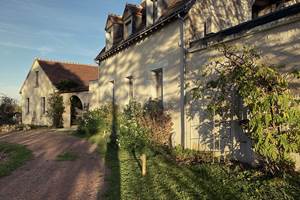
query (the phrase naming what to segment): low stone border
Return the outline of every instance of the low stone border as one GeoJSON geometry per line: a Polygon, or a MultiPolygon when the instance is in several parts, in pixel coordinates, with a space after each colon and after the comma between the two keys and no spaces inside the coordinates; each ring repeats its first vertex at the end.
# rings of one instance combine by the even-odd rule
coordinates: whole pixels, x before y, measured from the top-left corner
{"type": "Polygon", "coordinates": [[[31,127],[28,125],[3,125],[1,126],[0,127],[0,133],[7,133],[17,131],[24,131],[31,130],[31,127]]]}

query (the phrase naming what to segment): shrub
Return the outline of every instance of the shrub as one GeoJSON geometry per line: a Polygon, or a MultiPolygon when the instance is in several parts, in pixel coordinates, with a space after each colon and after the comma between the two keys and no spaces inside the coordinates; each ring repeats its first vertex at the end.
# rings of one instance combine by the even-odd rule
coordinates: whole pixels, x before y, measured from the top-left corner
{"type": "Polygon", "coordinates": [[[20,109],[18,105],[17,106],[17,102],[15,99],[8,97],[4,95],[0,97],[0,125],[7,124],[15,124],[16,122],[15,115],[20,109]]]}
{"type": "Polygon", "coordinates": [[[120,142],[123,146],[127,146],[132,149],[143,149],[144,146],[152,144],[153,145],[166,145],[170,146],[170,142],[172,133],[172,125],[171,117],[164,110],[162,106],[162,101],[150,99],[143,105],[133,100],[124,108],[121,119],[120,124],[120,142]]]}
{"type": "Polygon", "coordinates": [[[143,112],[141,104],[135,101],[130,101],[130,102],[124,109],[119,121],[119,129],[118,134],[119,138],[118,139],[120,146],[134,153],[137,152],[142,152],[149,142],[149,130],[140,123],[140,121],[143,116],[143,112]]]}
{"type": "Polygon", "coordinates": [[[65,112],[65,108],[63,100],[63,98],[59,93],[55,93],[51,95],[50,96],[48,99],[48,105],[49,105],[47,113],[48,118],[52,121],[52,126],[56,128],[62,128],[63,126],[63,113],[65,112]]]}
{"type": "Polygon", "coordinates": [[[184,149],[184,148],[180,146],[177,146],[171,150],[171,155],[175,157],[176,161],[181,164],[191,165],[195,164],[204,163],[208,163],[213,162],[213,152],[209,151],[199,151],[188,149],[184,149]]]}
{"type": "Polygon", "coordinates": [[[154,99],[154,100],[150,98],[144,105],[143,110],[143,122],[144,126],[148,127],[150,131],[151,139],[153,142],[162,145],[166,145],[170,147],[171,147],[171,139],[173,132],[173,123],[171,117],[168,113],[168,112],[164,110],[161,100],[154,99]]]}
{"type": "Polygon", "coordinates": [[[110,132],[112,127],[112,107],[107,105],[104,105],[99,108],[85,113],[79,123],[78,130],[77,128],[77,133],[81,135],[93,135],[102,132],[110,132]]]}
{"type": "Polygon", "coordinates": [[[207,107],[211,114],[220,116],[224,118],[231,118],[235,117],[239,119],[245,133],[253,140],[256,153],[261,156],[267,171],[273,174],[277,173],[281,173],[291,168],[293,164],[290,158],[290,153],[299,151],[300,135],[300,116],[299,103],[289,89],[288,79],[294,76],[288,73],[284,74],[280,73],[274,66],[269,66],[261,63],[260,56],[255,49],[247,47],[242,48],[222,46],[218,49],[222,57],[213,61],[198,72],[205,77],[194,81],[195,87],[191,89],[190,93],[193,100],[205,99],[208,103],[207,107]],[[247,118],[245,119],[238,113],[247,111],[247,118]],[[240,99],[242,104],[237,110],[236,99],[240,99]]]}

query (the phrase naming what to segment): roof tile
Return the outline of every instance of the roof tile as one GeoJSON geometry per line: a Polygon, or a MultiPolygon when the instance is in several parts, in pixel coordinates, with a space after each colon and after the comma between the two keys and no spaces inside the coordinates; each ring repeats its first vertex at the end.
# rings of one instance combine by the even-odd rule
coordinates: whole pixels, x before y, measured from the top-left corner
{"type": "Polygon", "coordinates": [[[56,88],[62,82],[60,81],[68,80],[76,83],[78,86],[69,90],[73,91],[88,91],[89,87],[89,81],[96,80],[97,80],[98,76],[98,70],[97,66],[81,64],[70,63],[66,63],[53,61],[38,60],[38,62],[40,66],[44,71],[47,75],[50,80],[56,88]]]}

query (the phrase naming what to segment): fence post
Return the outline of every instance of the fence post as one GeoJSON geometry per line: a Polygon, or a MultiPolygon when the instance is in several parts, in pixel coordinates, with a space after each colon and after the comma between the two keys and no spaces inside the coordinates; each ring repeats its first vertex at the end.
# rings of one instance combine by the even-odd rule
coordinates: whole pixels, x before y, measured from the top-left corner
{"type": "Polygon", "coordinates": [[[142,163],[142,176],[146,176],[146,154],[142,154],[140,158],[142,163]]]}

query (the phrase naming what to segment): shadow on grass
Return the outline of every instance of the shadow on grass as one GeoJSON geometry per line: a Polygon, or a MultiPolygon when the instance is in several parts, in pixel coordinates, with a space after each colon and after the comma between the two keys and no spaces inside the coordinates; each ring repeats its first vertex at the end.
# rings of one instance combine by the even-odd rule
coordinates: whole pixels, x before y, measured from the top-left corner
{"type": "Polygon", "coordinates": [[[109,137],[105,135],[98,134],[88,138],[98,145],[100,152],[105,160],[106,169],[105,174],[105,181],[107,184],[104,194],[99,195],[99,199],[146,199],[198,199],[254,199],[298,199],[300,192],[299,183],[299,179],[293,177],[287,178],[268,178],[258,174],[253,170],[233,169],[227,166],[212,164],[201,164],[194,166],[183,166],[175,162],[169,150],[163,151],[156,149],[149,149],[147,163],[147,174],[144,178],[141,174],[141,168],[138,156],[124,150],[117,145],[117,119],[113,117],[112,133],[109,137]]]}
{"type": "Polygon", "coordinates": [[[119,148],[119,159],[115,160],[113,171],[117,174],[112,175],[113,182],[111,182],[111,192],[119,191],[115,194],[109,193],[109,199],[198,199],[263,199],[297,199],[299,196],[299,180],[287,178],[283,179],[277,178],[257,180],[255,177],[255,171],[242,171],[234,172],[227,167],[222,165],[201,164],[196,166],[181,166],[171,160],[165,158],[163,155],[149,156],[147,162],[147,176],[142,177],[139,165],[131,154],[119,148]]]}
{"type": "Polygon", "coordinates": [[[114,141],[112,141],[107,144],[107,151],[105,155],[105,164],[108,169],[108,171],[105,175],[105,180],[108,184],[107,188],[104,194],[105,199],[121,199],[121,195],[120,170],[119,153],[119,149],[118,147],[114,141]]]}
{"type": "Polygon", "coordinates": [[[111,134],[109,140],[106,147],[105,156],[105,164],[108,169],[108,173],[105,174],[105,180],[108,184],[108,185],[104,194],[104,198],[107,199],[121,199],[121,179],[120,168],[119,151],[119,147],[117,144],[117,128],[118,124],[117,113],[117,108],[115,104],[115,92],[113,87],[112,112],[113,112],[112,117],[112,121],[111,134]]]}

